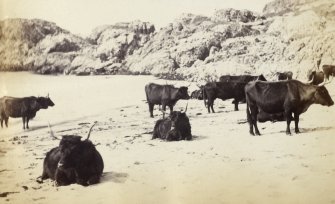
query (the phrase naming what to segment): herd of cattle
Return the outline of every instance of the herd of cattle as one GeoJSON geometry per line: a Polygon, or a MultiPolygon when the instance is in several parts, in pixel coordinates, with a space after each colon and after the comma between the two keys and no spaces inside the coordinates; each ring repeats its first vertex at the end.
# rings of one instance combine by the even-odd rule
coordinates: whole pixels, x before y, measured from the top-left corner
{"type": "MultiPolygon", "coordinates": [[[[332,106],[334,103],[324,85],[329,82],[329,76],[335,74],[335,66],[329,65],[324,65],[324,72],[322,72],[322,79],[320,72],[313,71],[309,77],[309,82],[304,83],[297,80],[292,79],[292,72],[278,73],[278,81],[268,82],[263,75],[256,76],[246,75],[235,76],[225,75],[220,77],[219,82],[209,82],[200,87],[189,96],[188,91],[188,87],[183,86],[178,88],[168,84],[162,85],[150,83],[145,86],[145,90],[147,101],[149,107],[150,117],[153,117],[154,105],[162,106],[161,110],[163,114],[163,118],[156,121],[153,132],[152,139],[160,138],[169,141],[188,140],[192,140],[191,127],[189,120],[186,114],[187,110],[187,105],[184,111],[173,111],[174,106],[178,100],[183,99],[187,100],[191,98],[203,100],[208,111],[208,113],[215,112],[213,107],[215,98],[224,100],[229,99],[233,99],[234,109],[238,112],[238,103],[246,103],[247,119],[250,127],[249,132],[252,135],[260,135],[256,122],[275,121],[287,121],[287,126],[286,133],[291,135],[290,128],[290,124],[293,119],[295,123],[295,132],[299,134],[299,115],[304,112],[313,104],[320,104],[326,106],[332,106]],[[170,115],[165,117],[167,105],[170,110],[170,115]]],[[[85,186],[98,183],[100,180],[104,166],[103,159],[93,143],[89,139],[92,128],[96,123],[90,128],[87,138],[83,140],[81,136],[73,135],[65,135],[60,139],[54,136],[50,126],[50,133],[52,137],[60,140],[59,145],[47,152],[43,165],[43,172],[41,177],[36,181],[41,182],[48,178],[55,180],[56,184],[60,186],[75,183],[85,186]]],[[[22,117],[23,125],[23,129],[29,128],[29,120],[35,117],[38,110],[47,108],[55,105],[49,97],[32,97],[17,98],[6,96],[0,98],[0,114],[1,128],[4,120],[7,128],[9,117],[17,118],[22,117]]]]}

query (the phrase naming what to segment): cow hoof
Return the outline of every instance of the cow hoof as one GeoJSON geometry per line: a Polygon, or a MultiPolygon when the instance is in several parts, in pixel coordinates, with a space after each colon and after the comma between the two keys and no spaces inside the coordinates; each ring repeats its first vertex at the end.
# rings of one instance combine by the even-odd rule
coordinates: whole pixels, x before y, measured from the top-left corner
{"type": "Polygon", "coordinates": [[[291,132],[286,132],[286,135],[291,136],[291,132]]]}

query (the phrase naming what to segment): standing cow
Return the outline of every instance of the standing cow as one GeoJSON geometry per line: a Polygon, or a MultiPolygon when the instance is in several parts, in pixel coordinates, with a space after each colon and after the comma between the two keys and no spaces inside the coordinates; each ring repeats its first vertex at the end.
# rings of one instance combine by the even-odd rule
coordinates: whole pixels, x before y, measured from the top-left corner
{"type": "Polygon", "coordinates": [[[34,118],[36,116],[36,112],[40,110],[41,109],[46,109],[50,106],[54,106],[54,104],[50,98],[48,97],[50,96],[44,97],[33,97],[35,96],[20,98],[18,98],[6,96],[2,98],[0,98],[0,109],[1,127],[3,127],[3,122],[4,120],[7,128],[8,126],[8,121],[9,117],[17,118],[18,117],[22,117],[23,125],[23,129],[28,128],[26,129],[30,129],[28,124],[30,119],[34,118]]]}
{"type": "Polygon", "coordinates": [[[259,80],[263,81],[267,81],[264,76],[264,75],[260,74],[262,75],[257,76],[247,75],[222,75],[219,79],[220,82],[245,82],[247,83],[251,81],[259,80]]]}
{"type": "Polygon", "coordinates": [[[335,75],[335,65],[323,65],[322,67],[324,74],[325,79],[328,80],[329,80],[329,76],[331,76],[335,75]]]}
{"type": "Polygon", "coordinates": [[[244,100],[245,98],[245,93],[244,88],[247,83],[245,82],[208,82],[203,88],[203,96],[204,102],[207,107],[208,111],[209,114],[211,109],[213,113],[215,112],[213,108],[215,98],[219,98],[223,100],[230,99],[234,99],[233,103],[235,104],[235,111],[238,111],[238,104],[239,102],[244,100]]]}
{"type": "Polygon", "coordinates": [[[290,124],[292,120],[292,114],[294,114],[295,128],[296,133],[300,133],[298,126],[300,114],[305,113],[311,104],[319,104],[327,106],[333,105],[334,103],[325,87],[321,84],[318,86],[306,84],[296,80],[287,80],[289,81],[267,82],[256,81],[248,83],[245,88],[247,107],[247,118],[249,123],[250,129],[249,131],[251,135],[254,135],[253,127],[257,135],[260,135],[257,125],[257,115],[260,109],[267,113],[271,114],[284,113],[287,123],[286,134],[291,134],[290,129],[290,124]]]}
{"type": "Polygon", "coordinates": [[[290,71],[286,71],[288,72],[277,72],[276,74],[278,78],[278,80],[291,80],[293,77],[293,73],[290,71]]]}
{"type": "Polygon", "coordinates": [[[171,85],[162,85],[151,83],[150,83],[145,86],[145,91],[147,100],[149,107],[150,117],[154,117],[153,114],[154,105],[162,105],[163,114],[163,118],[164,117],[167,105],[170,109],[170,113],[172,113],[174,105],[176,104],[178,100],[183,99],[189,100],[190,96],[188,94],[188,87],[183,86],[179,88],[177,88],[171,85]]]}
{"type": "Polygon", "coordinates": [[[70,184],[77,183],[84,186],[95,184],[100,182],[100,178],[102,174],[104,166],[103,160],[100,154],[96,149],[94,144],[89,140],[90,133],[94,125],[93,125],[90,130],[86,139],[82,141],[80,136],[72,135],[64,135],[60,141],[59,146],[52,149],[46,154],[43,165],[43,172],[41,178],[43,180],[50,178],[50,179],[55,180],[57,185],[61,186],[70,184]]]}

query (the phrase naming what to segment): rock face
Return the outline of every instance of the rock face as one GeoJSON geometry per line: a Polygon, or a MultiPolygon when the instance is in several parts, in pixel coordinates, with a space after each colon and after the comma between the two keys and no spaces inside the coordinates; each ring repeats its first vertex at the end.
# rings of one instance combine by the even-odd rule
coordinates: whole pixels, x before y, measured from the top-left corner
{"type": "Polygon", "coordinates": [[[221,74],[265,74],[267,78],[272,79],[274,72],[290,70],[294,73],[293,77],[305,80],[307,74],[310,70],[317,69],[316,62],[321,59],[321,64],[335,64],[335,42],[335,2],[331,0],[276,0],[266,5],[261,15],[246,10],[224,9],[218,10],[211,16],[205,16],[190,14],[183,14],[167,26],[155,32],[155,27],[149,23],[140,21],[102,26],[94,29],[91,35],[85,39],[74,35],[50,22],[38,20],[10,19],[0,22],[0,70],[32,70],[41,74],[58,73],[83,75],[92,74],[113,74],[118,73],[151,74],[163,77],[178,77],[195,81],[201,81],[216,80],[221,74]]]}
{"type": "Polygon", "coordinates": [[[55,74],[59,73],[85,75],[93,73],[96,74],[111,74],[118,71],[122,68],[122,64],[127,56],[133,54],[133,52],[147,42],[151,33],[155,31],[154,25],[140,21],[129,23],[120,23],[115,25],[103,26],[95,29],[91,35],[86,39],[72,34],[64,29],[59,28],[56,24],[41,20],[9,19],[0,22],[0,71],[15,71],[28,70],[43,74],[55,74]]]}

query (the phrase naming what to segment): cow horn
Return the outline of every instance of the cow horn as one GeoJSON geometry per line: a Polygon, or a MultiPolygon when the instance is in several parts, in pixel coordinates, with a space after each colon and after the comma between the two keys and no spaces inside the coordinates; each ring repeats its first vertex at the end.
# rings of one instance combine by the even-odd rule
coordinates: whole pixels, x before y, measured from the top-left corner
{"type": "Polygon", "coordinates": [[[311,80],[310,80],[304,83],[308,84],[312,83],[314,79],[314,75],[313,75],[311,80]]]}
{"type": "Polygon", "coordinates": [[[93,128],[97,123],[97,121],[95,121],[93,125],[91,127],[88,133],[88,135],[86,139],[87,141],[89,139],[90,135],[91,132],[93,128]]]}
{"type": "Polygon", "coordinates": [[[188,112],[187,111],[188,106],[188,102],[187,101],[186,107],[184,113],[188,112]]]}
{"type": "Polygon", "coordinates": [[[59,138],[55,136],[53,131],[52,131],[50,123],[48,121],[48,126],[50,130],[50,133],[51,137],[57,140],[61,140],[59,138]]]}
{"type": "Polygon", "coordinates": [[[331,80],[327,80],[327,82],[324,77],[324,81],[322,83],[318,84],[319,87],[323,86],[329,83],[331,83],[331,82],[333,79],[333,74],[331,80]]]}

